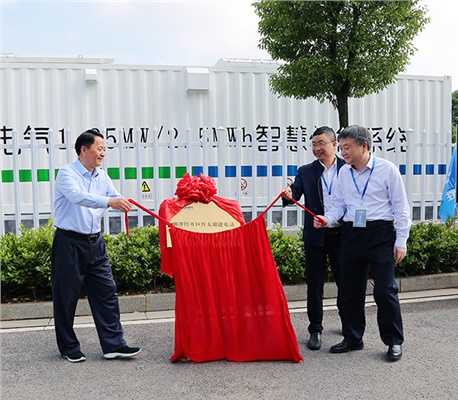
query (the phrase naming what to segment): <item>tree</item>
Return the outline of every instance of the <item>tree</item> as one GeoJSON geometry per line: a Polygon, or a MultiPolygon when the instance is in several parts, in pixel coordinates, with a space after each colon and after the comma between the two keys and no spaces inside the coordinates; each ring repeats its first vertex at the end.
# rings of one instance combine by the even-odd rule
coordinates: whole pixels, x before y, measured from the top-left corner
{"type": "Polygon", "coordinates": [[[404,70],[415,50],[411,40],[431,21],[426,16],[426,8],[418,6],[419,0],[404,1],[282,1],[261,0],[253,3],[256,13],[260,18],[258,29],[261,36],[259,47],[266,50],[274,60],[283,62],[270,80],[272,91],[281,96],[302,99],[313,97],[322,102],[329,100],[338,111],[340,127],[348,127],[348,98],[359,98],[382,90],[395,81],[396,75],[404,70]]]}

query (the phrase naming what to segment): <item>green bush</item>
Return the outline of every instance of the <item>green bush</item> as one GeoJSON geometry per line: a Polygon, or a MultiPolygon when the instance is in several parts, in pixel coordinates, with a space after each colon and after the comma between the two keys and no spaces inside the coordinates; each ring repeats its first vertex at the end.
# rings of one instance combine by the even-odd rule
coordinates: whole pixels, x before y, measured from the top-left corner
{"type": "Polygon", "coordinates": [[[27,300],[33,299],[50,298],[51,270],[51,251],[54,229],[52,225],[52,221],[48,221],[47,225],[39,228],[26,229],[22,223],[20,229],[21,235],[17,236],[12,233],[9,233],[0,237],[1,262],[2,300],[5,298],[27,300]]]}
{"type": "Polygon", "coordinates": [[[305,256],[303,242],[296,236],[286,236],[278,223],[273,229],[269,230],[269,239],[272,251],[281,279],[284,284],[292,284],[299,283],[304,281],[305,265],[305,256]]]}
{"type": "MultiPolygon", "coordinates": [[[[21,236],[10,233],[0,237],[2,301],[11,301],[49,300],[51,296],[51,252],[54,230],[51,219],[47,225],[39,228],[26,229],[21,225],[21,236]]],[[[132,228],[128,237],[124,232],[114,236],[104,234],[115,280],[120,294],[130,294],[173,289],[173,280],[160,272],[160,257],[159,236],[157,228],[151,226],[132,228]]],[[[455,226],[456,220],[450,220],[445,224],[418,223],[412,226],[409,239],[407,256],[396,268],[396,276],[410,276],[451,272],[458,272],[458,230],[455,226]]],[[[274,258],[283,284],[304,283],[305,257],[301,231],[297,235],[287,236],[277,224],[268,234],[274,258]]]]}
{"type": "MultiPolygon", "coordinates": [[[[51,219],[45,227],[27,229],[21,224],[19,236],[9,233],[0,237],[1,259],[2,302],[11,301],[51,300],[51,257],[52,243],[55,230],[51,219]]],[[[160,273],[160,258],[159,237],[157,228],[148,226],[140,228],[133,228],[128,237],[125,233],[121,233],[116,236],[104,235],[107,245],[107,251],[112,265],[113,277],[118,286],[118,292],[122,294],[137,293],[150,291],[171,289],[172,281],[169,277],[160,273]]]]}
{"type": "Polygon", "coordinates": [[[423,222],[415,224],[411,227],[410,234],[407,244],[407,254],[405,258],[396,268],[396,272],[397,276],[410,276],[454,272],[458,272],[458,230],[455,226],[457,220],[449,219],[446,223],[442,224],[427,223],[423,222]]]}
{"type": "Polygon", "coordinates": [[[107,250],[112,266],[113,275],[118,287],[118,291],[123,294],[136,293],[148,291],[157,291],[159,282],[162,288],[168,288],[172,285],[172,280],[160,272],[161,261],[158,228],[151,226],[132,228],[128,237],[124,232],[114,236],[103,234],[107,244],[107,250]]]}

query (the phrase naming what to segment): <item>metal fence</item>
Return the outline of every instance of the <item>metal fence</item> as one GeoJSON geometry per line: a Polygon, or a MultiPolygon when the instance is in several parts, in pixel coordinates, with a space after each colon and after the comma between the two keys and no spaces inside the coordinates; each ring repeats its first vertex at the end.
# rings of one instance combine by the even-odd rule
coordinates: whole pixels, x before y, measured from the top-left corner
{"type": "MultiPolygon", "coordinates": [[[[310,138],[300,130],[292,133],[269,130],[260,135],[258,131],[248,132],[244,129],[204,129],[197,132],[187,131],[181,138],[173,128],[167,131],[137,129],[126,131],[120,127],[116,133],[104,129],[107,150],[103,165],[120,193],[137,201],[147,208],[156,212],[164,199],[173,197],[177,182],[187,171],[192,175],[205,174],[215,179],[219,196],[237,200],[241,206],[247,222],[257,216],[294,178],[298,167],[314,160],[310,138]]],[[[74,148],[75,135],[68,129],[55,132],[51,129],[44,133],[33,129],[20,136],[14,129],[0,141],[0,168],[1,172],[0,211],[2,218],[0,233],[13,232],[20,235],[20,226],[39,227],[54,217],[53,207],[55,179],[59,167],[76,159],[74,148]]],[[[388,159],[398,166],[404,181],[414,221],[438,220],[438,211],[448,166],[455,143],[452,143],[451,134],[391,130],[374,132],[373,151],[375,155],[388,159]]],[[[279,201],[266,215],[268,227],[277,222],[284,228],[302,226],[304,212],[296,206],[282,207],[279,201]]],[[[105,213],[103,224],[104,232],[115,234],[125,229],[123,215],[109,208],[105,213]]],[[[158,222],[142,210],[135,209],[128,214],[131,226],[154,225],[158,222]]]]}

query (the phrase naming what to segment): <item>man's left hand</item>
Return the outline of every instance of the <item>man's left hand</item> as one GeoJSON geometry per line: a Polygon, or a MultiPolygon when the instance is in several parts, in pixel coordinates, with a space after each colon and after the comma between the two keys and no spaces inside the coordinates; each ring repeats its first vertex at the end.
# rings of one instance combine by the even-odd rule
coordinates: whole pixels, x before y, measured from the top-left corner
{"type": "Polygon", "coordinates": [[[395,262],[398,263],[402,261],[405,257],[407,253],[407,249],[402,247],[399,247],[395,246],[394,248],[394,252],[395,262]]]}

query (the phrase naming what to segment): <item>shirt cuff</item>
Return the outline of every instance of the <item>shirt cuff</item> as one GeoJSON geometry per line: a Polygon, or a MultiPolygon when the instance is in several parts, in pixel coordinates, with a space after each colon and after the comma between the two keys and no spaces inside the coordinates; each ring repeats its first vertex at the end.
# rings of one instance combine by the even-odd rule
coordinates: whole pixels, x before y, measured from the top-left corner
{"type": "Polygon", "coordinates": [[[395,247],[398,247],[407,248],[407,238],[401,237],[396,237],[395,243],[395,247]]]}
{"type": "Polygon", "coordinates": [[[330,227],[332,225],[336,224],[337,222],[338,221],[333,218],[331,217],[333,216],[324,215],[324,217],[328,219],[328,223],[323,227],[330,227]]]}

